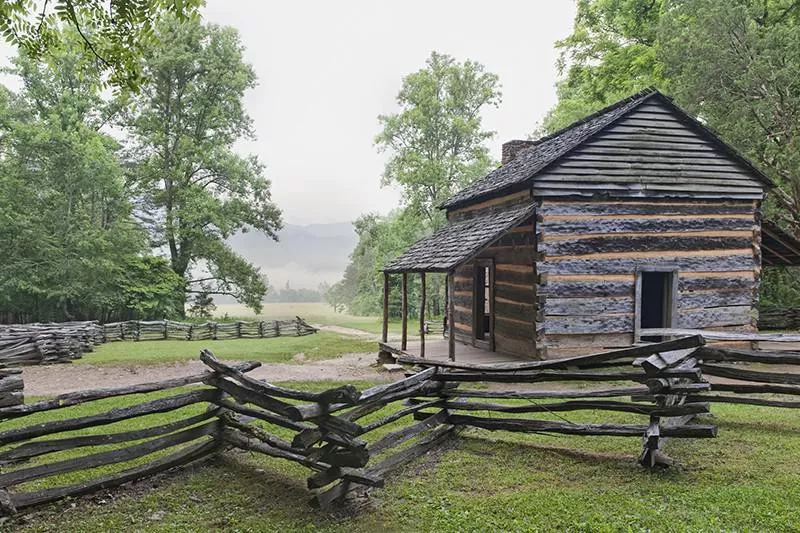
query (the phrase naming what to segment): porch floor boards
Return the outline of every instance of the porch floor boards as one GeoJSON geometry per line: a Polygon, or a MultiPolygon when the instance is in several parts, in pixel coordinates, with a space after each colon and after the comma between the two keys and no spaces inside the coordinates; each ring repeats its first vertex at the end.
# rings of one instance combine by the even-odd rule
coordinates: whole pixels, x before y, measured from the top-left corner
{"type": "MultiPolygon", "coordinates": [[[[498,352],[493,352],[456,341],[455,348],[455,361],[481,364],[488,363],[518,362],[526,359],[514,355],[498,352]]],[[[434,360],[448,361],[448,339],[438,336],[434,338],[426,338],[425,345],[425,358],[434,360]]],[[[418,339],[408,339],[408,347],[405,351],[410,354],[416,356],[420,356],[420,343],[418,339]]],[[[388,344],[395,348],[400,349],[400,340],[391,340],[388,344]]]]}

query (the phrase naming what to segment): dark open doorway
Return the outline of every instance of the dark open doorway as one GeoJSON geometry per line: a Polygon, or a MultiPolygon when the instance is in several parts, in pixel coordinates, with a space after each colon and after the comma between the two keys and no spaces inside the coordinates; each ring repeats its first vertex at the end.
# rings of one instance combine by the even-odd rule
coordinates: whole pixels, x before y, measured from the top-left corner
{"type": "Polygon", "coordinates": [[[481,344],[489,349],[493,349],[493,283],[494,275],[492,262],[480,260],[476,263],[474,272],[473,297],[473,335],[476,346],[481,344]]]}
{"type": "MultiPolygon", "coordinates": [[[[672,328],[673,308],[673,288],[675,271],[642,271],[637,286],[637,297],[639,329],[656,328],[672,328]]],[[[641,341],[658,342],[664,340],[662,336],[642,336],[641,341]]]]}

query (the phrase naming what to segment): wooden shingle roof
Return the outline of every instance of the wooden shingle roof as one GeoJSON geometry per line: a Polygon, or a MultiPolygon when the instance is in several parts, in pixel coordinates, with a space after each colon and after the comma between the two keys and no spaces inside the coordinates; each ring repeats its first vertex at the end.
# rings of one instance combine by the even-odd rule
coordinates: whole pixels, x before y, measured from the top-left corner
{"type": "Polygon", "coordinates": [[[536,141],[531,147],[520,150],[514,159],[491,172],[454,195],[439,207],[444,208],[453,208],[477,202],[488,197],[503,195],[532,183],[535,176],[546,169],[550,168],[568,154],[593,140],[605,131],[645,104],[655,102],[666,107],[682,122],[687,124],[708,143],[718,151],[745,168],[755,179],[755,186],[772,187],[772,182],[746,159],[725,143],[710,129],[677,107],[670,99],[654,89],[647,89],[584,118],[557,132],[536,141]]]}
{"type": "Polygon", "coordinates": [[[470,260],[501,237],[510,229],[522,223],[534,215],[536,206],[529,204],[498,212],[492,212],[466,220],[450,223],[440,229],[433,234],[418,241],[409,248],[404,254],[392,261],[384,268],[384,272],[447,272],[460,264],[470,260]]]}

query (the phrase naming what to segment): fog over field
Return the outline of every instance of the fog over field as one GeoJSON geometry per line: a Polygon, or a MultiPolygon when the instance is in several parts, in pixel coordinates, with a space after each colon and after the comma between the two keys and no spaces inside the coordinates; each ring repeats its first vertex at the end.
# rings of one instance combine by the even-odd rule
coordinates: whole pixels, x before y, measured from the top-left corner
{"type": "Polygon", "coordinates": [[[334,283],[340,279],[348,263],[348,258],[356,243],[356,235],[351,222],[301,225],[286,224],[280,232],[278,243],[258,232],[250,232],[236,235],[228,240],[234,249],[258,267],[268,277],[270,284],[277,288],[283,288],[288,281],[292,288],[316,289],[321,282],[334,283]]]}

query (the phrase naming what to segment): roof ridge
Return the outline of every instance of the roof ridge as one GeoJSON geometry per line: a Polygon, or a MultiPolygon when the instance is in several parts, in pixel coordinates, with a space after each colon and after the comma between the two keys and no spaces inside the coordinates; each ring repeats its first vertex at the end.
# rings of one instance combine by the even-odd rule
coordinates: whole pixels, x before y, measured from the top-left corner
{"type": "MultiPolygon", "coordinates": [[[[576,137],[568,145],[558,148],[536,168],[530,171],[533,176],[540,170],[566,154],[577,146],[620,119],[634,109],[655,95],[664,95],[653,87],[649,87],[603,108],[537,141],[532,145],[521,150],[517,153],[516,157],[505,165],[500,166],[455,194],[437,207],[441,209],[457,205],[469,198],[468,191],[475,189],[477,185],[489,179],[496,173],[505,170],[511,171],[514,167],[521,167],[526,164],[525,155],[531,155],[550,142],[555,142],[571,133],[577,133],[576,137]],[[582,126],[620,109],[627,107],[624,112],[615,117],[611,117],[607,123],[601,124],[593,131],[589,130],[584,132],[576,131],[582,126]]],[[[490,190],[501,190],[526,180],[527,178],[510,181],[490,190]]],[[[478,191],[477,195],[484,194],[478,191]]]]}
{"type": "Polygon", "coordinates": [[[640,98],[643,100],[648,97],[658,94],[668,98],[654,87],[650,86],[634,94],[624,98],[586,116],[573,122],[566,126],[554,132],[535,140],[535,144],[532,147],[558,136],[574,128],[626,105],[640,98]]]}

